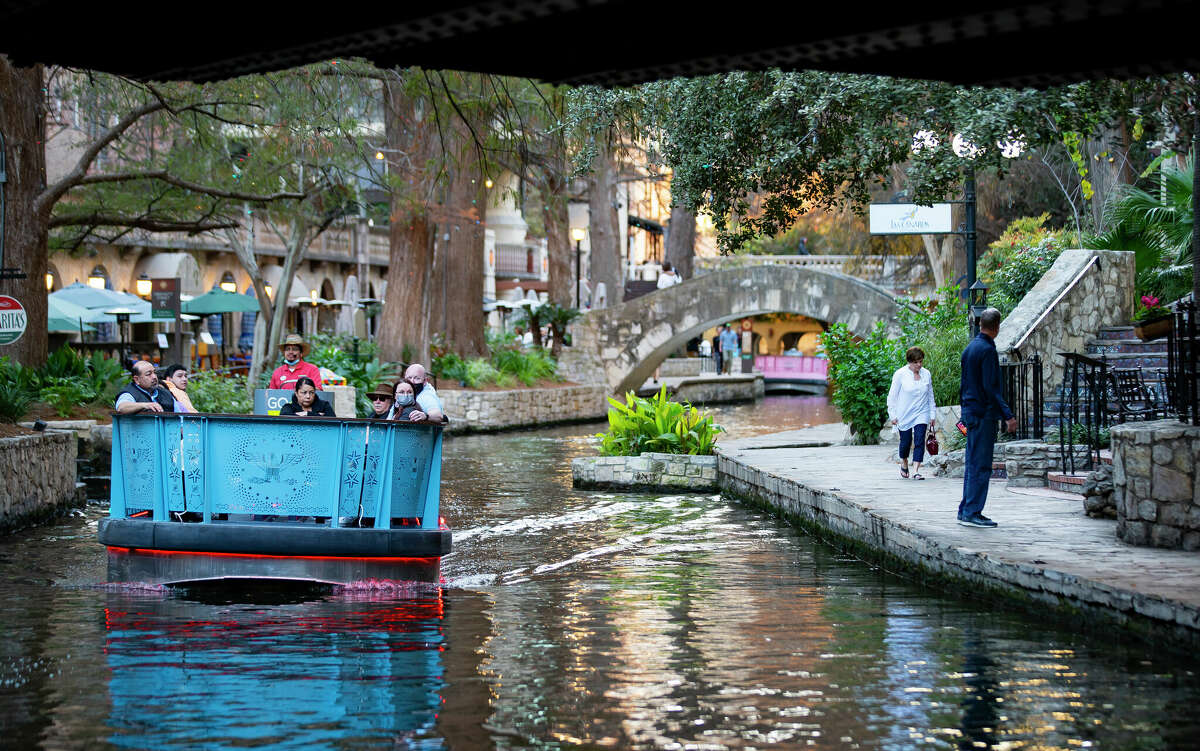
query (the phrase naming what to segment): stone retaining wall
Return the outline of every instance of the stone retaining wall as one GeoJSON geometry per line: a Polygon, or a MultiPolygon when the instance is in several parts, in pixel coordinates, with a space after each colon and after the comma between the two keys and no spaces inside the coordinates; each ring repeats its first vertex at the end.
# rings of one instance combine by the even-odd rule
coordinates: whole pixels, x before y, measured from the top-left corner
{"type": "Polygon", "coordinates": [[[681,402],[687,402],[695,405],[754,400],[763,398],[766,390],[762,374],[749,374],[744,376],[720,376],[702,377],[680,381],[676,386],[673,393],[673,400],[681,402]]]}
{"type": "Polygon", "coordinates": [[[648,452],[636,457],[583,457],[572,460],[573,485],[578,488],[595,489],[640,490],[662,492],[717,492],[717,457],[648,452]]]}
{"type": "Polygon", "coordinates": [[[703,360],[697,357],[693,358],[688,358],[672,357],[663,361],[660,367],[660,375],[663,377],[694,377],[700,375],[703,360]]]}
{"type": "Polygon", "coordinates": [[[599,385],[583,386],[576,385],[553,388],[519,389],[500,391],[477,391],[444,389],[437,391],[450,421],[448,432],[486,431],[556,423],[604,419],[607,414],[607,388],[599,385]]]}
{"type": "Polygon", "coordinates": [[[57,514],[69,507],[81,505],[76,490],[76,470],[77,440],[74,433],[53,431],[32,435],[0,438],[0,477],[4,478],[0,486],[0,530],[11,530],[57,514]]]}
{"type": "Polygon", "coordinates": [[[1200,483],[1196,483],[1200,456],[1200,428],[1169,420],[1121,424],[1111,429],[1113,461],[1113,497],[1117,514],[1117,537],[1130,544],[1182,549],[1192,551],[1200,550],[1200,483]]]}

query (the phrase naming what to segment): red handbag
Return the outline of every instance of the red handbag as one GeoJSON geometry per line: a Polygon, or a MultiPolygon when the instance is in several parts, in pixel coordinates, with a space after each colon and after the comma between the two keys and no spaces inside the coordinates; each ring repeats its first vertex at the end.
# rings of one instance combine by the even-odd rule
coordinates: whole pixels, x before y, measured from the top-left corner
{"type": "Polygon", "coordinates": [[[926,453],[931,456],[939,454],[940,447],[936,437],[933,431],[930,431],[927,436],[926,443],[926,453]]]}

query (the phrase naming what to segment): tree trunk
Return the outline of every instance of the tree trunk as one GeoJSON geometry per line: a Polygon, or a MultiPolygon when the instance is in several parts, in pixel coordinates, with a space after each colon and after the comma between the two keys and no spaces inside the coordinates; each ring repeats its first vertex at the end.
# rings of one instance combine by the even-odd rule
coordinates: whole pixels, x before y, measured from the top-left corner
{"type": "Polygon", "coordinates": [[[1125,176],[1130,172],[1125,168],[1128,148],[1123,141],[1121,132],[1114,128],[1101,128],[1095,139],[1085,139],[1083,146],[1083,153],[1088,165],[1088,179],[1094,192],[1089,204],[1095,233],[1099,234],[1105,230],[1104,209],[1109,196],[1125,181],[1125,176]]]}
{"type": "Polygon", "coordinates": [[[696,218],[694,213],[681,204],[674,204],[671,209],[668,227],[667,245],[665,254],[667,263],[669,262],[682,279],[691,279],[693,275],[693,265],[696,229],[696,218]]]}
{"type": "Polygon", "coordinates": [[[576,264],[574,243],[569,236],[569,215],[566,192],[568,182],[560,176],[548,175],[542,186],[542,204],[543,220],[546,233],[549,268],[548,293],[549,301],[565,307],[582,307],[580,301],[576,300],[576,283],[575,274],[576,264]]]}
{"type": "MultiPolygon", "coordinates": [[[[431,292],[435,302],[434,319],[441,322],[436,329],[444,334],[446,341],[453,350],[463,357],[487,356],[488,351],[485,335],[486,324],[482,304],[484,265],[483,255],[484,233],[480,207],[485,205],[483,187],[484,179],[480,163],[473,153],[461,154],[458,169],[452,168],[452,179],[448,190],[445,222],[438,238],[441,258],[437,275],[439,284],[431,292]]],[[[458,132],[458,142],[463,143],[470,134],[458,132]]],[[[454,131],[466,131],[461,123],[454,131]]]]}
{"type": "Polygon", "coordinates": [[[0,354],[26,366],[38,366],[45,363],[47,356],[47,298],[44,278],[48,267],[48,229],[50,206],[37,207],[37,199],[46,182],[44,104],[42,95],[44,72],[41,65],[24,68],[14,68],[4,56],[0,54],[0,134],[3,138],[3,162],[8,178],[4,186],[3,247],[3,266],[20,270],[26,278],[0,280],[0,293],[16,298],[25,308],[27,319],[25,332],[16,342],[0,346],[0,354]]]}
{"type": "Polygon", "coordinates": [[[619,220],[616,205],[616,169],[611,143],[606,138],[599,145],[589,178],[589,239],[591,256],[590,279],[593,286],[593,300],[595,300],[596,289],[600,283],[605,284],[608,304],[617,304],[623,300],[622,240],[619,236],[619,220]]]}
{"type": "Polygon", "coordinates": [[[921,238],[934,279],[935,288],[940,288],[946,285],[952,278],[954,270],[953,256],[955,235],[938,235],[922,234],[921,238]]]}

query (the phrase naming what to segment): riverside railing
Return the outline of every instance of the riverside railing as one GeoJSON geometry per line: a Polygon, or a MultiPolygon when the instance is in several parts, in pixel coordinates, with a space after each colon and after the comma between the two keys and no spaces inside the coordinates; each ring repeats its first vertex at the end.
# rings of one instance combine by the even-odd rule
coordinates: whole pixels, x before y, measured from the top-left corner
{"type": "Polygon", "coordinates": [[[1173,314],[1173,322],[1168,341],[1168,363],[1167,386],[1170,408],[1180,421],[1200,426],[1200,337],[1200,324],[1196,302],[1178,303],[1173,314]]]}
{"type": "Polygon", "coordinates": [[[1095,468],[1093,451],[1100,443],[1100,431],[1108,426],[1107,392],[1110,384],[1108,363],[1103,356],[1099,359],[1075,353],[1059,353],[1066,359],[1063,401],[1060,406],[1059,438],[1060,458],[1064,472],[1073,473],[1077,471],[1074,446],[1077,441],[1088,447],[1086,469],[1090,471],[1095,468]]]}
{"type": "Polygon", "coordinates": [[[335,528],[370,519],[375,530],[401,525],[438,530],[442,425],[359,419],[197,414],[114,415],[111,518],[144,518],[165,522],[186,513],[201,514],[203,524],[212,523],[214,515],[250,515],[254,517],[328,517],[335,528]]]}
{"type": "Polygon", "coordinates": [[[1017,419],[1018,425],[1016,435],[1017,439],[1040,439],[1044,437],[1044,406],[1042,382],[1042,360],[1035,354],[1027,360],[1001,364],[1001,370],[1004,397],[1017,419]]]}

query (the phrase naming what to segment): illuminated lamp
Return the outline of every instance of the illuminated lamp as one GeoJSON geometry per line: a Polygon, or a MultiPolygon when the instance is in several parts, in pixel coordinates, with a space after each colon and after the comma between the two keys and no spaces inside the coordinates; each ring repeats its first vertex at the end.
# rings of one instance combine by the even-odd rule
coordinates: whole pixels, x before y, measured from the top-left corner
{"type": "Polygon", "coordinates": [[[150,296],[152,289],[152,280],[145,274],[141,274],[135,283],[136,292],[138,296],[145,298],[150,296]]]}

